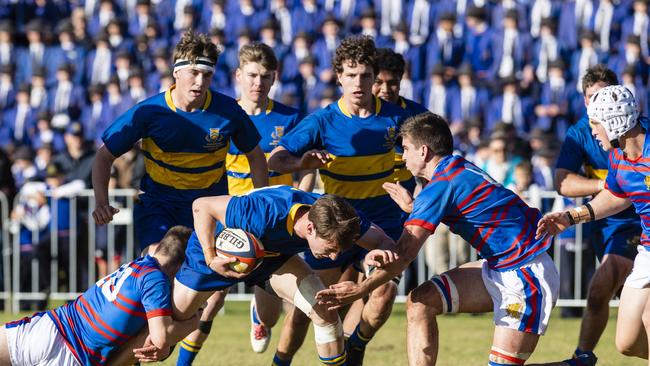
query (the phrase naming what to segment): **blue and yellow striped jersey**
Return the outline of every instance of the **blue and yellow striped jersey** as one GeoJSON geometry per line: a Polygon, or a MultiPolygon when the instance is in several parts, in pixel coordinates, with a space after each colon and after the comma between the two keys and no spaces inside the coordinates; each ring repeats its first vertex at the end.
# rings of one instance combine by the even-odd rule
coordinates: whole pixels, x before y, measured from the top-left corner
{"type": "Polygon", "coordinates": [[[400,125],[405,117],[404,112],[399,107],[375,98],[375,113],[367,118],[360,118],[349,113],[342,99],[306,117],[290,132],[281,139],[279,144],[295,156],[301,156],[310,149],[326,149],[333,160],[319,171],[324,184],[325,193],[338,195],[348,199],[355,208],[367,214],[369,219],[388,232],[401,231],[400,222],[400,210],[382,187],[383,182],[394,182],[395,151],[394,147],[400,125]]]}
{"type": "MultiPolygon", "coordinates": [[[[587,178],[604,180],[607,176],[608,168],[608,153],[604,151],[596,139],[592,135],[587,116],[584,116],[568,129],[565,140],[562,145],[560,153],[556,164],[556,168],[563,168],[575,173],[579,173],[583,164],[587,178]]],[[[598,221],[595,224],[622,225],[639,222],[639,218],[632,207],[630,207],[620,213],[598,221]]]]}
{"type": "Polygon", "coordinates": [[[231,139],[240,151],[249,152],[260,142],[260,136],[251,120],[233,99],[220,93],[209,91],[203,108],[192,112],[186,112],[175,108],[171,96],[172,86],[169,90],[149,98],[133,107],[123,114],[104,131],[102,138],[108,150],[115,156],[119,156],[131,149],[136,142],[141,139],[146,172],[142,179],[140,188],[147,196],[165,201],[182,202],[191,202],[197,197],[227,194],[227,180],[222,178],[225,171],[225,161],[231,139]]]}
{"type": "MultiPolygon", "coordinates": [[[[294,128],[299,120],[299,111],[269,99],[268,105],[265,111],[257,115],[249,115],[261,136],[260,146],[267,158],[270,153],[277,145],[280,139],[287,133],[294,128]]],[[[250,174],[250,166],[246,156],[236,146],[231,145],[228,152],[226,160],[226,168],[228,179],[229,194],[233,195],[243,194],[254,188],[250,174]]],[[[269,185],[292,185],[292,178],[291,174],[280,174],[273,171],[269,171],[269,185]]]]}

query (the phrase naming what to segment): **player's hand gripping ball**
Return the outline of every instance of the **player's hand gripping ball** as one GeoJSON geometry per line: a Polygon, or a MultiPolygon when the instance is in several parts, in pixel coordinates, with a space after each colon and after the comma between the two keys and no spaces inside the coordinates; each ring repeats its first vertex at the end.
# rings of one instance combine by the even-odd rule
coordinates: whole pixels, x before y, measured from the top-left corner
{"type": "Polygon", "coordinates": [[[215,241],[216,253],[218,257],[227,258],[235,257],[237,260],[229,264],[231,269],[239,273],[247,273],[251,272],[261,264],[265,254],[263,244],[254,235],[241,229],[231,228],[226,228],[218,235],[215,241]]]}

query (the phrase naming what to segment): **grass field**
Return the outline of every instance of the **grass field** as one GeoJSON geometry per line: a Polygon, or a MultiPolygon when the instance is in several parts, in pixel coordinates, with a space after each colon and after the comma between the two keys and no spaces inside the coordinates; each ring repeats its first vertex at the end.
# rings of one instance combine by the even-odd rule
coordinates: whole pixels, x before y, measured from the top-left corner
{"type": "MultiPolygon", "coordinates": [[[[276,326],[271,345],[265,354],[256,354],[251,351],[248,339],[249,326],[248,319],[248,303],[238,302],[227,302],[225,314],[216,318],[212,333],[196,360],[195,365],[222,365],[255,366],[270,365],[281,328],[276,326]]],[[[439,323],[441,339],[438,365],[485,365],[491,343],[492,331],[491,314],[477,316],[461,315],[439,317],[439,323]]],[[[406,327],[405,308],[403,304],[397,304],[389,320],[370,344],[366,352],[365,365],[371,366],[389,365],[394,366],[406,365],[405,331],[406,327]]],[[[575,348],[579,327],[579,319],[562,319],[554,313],[546,335],[541,339],[536,350],[529,363],[555,361],[567,358],[575,348]]],[[[614,345],[615,323],[616,310],[613,310],[606,330],[596,350],[599,359],[598,366],[647,365],[647,361],[625,357],[617,352],[614,345]]],[[[304,345],[294,359],[293,365],[298,366],[318,365],[313,339],[313,334],[311,330],[304,345]]],[[[4,322],[21,317],[0,312],[0,320],[4,322]]],[[[162,365],[175,365],[175,353],[167,362],[162,365]]]]}

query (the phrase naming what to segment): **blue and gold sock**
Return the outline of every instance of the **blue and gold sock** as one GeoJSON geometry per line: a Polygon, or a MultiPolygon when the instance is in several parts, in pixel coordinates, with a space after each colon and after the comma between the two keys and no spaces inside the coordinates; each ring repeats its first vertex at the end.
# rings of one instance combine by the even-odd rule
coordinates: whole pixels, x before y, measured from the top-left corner
{"type": "Polygon", "coordinates": [[[179,355],[177,361],[177,366],[190,366],[198,354],[202,346],[202,344],[190,341],[186,339],[181,340],[180,344],[179,355]]]}
{"type": "Polygon", "coordinates": [[[360,332],[359,325],[357,325],[357,326],[352,334],[349,338],[347,342],[348,342],[348,348],[354,348],[360,350],[365,350],[365,348],[367,344],[370,340],[371,338],[366,337],[361,334],[360,332]]]}
{"type": "Polygon", "coordinates": [[[330,357],[323,357],[319,355],[319,359],[320,361],[323,365],[332,366],[344,366],[346,365],[347,355],[345,349],[342,354],[336,356],[330,357]]]}
{"type": "Polygon", "coordinates": [[[292,361],[292,359],[286,360],[280,359],[277,353],[274,356],[272,364],[272,366],[290,366],[292,361]]]}

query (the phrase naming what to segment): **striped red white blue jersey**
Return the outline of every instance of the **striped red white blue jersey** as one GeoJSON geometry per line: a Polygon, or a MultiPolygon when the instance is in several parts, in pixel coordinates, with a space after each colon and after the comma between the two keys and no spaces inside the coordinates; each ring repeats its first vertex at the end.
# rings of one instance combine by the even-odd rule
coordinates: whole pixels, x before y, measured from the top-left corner
{"type": "Polygon", "coordinates": [[[499,271],[503,271],[517,268],[546,251],[552,242],[549,235],[536,240],[535,235],[537,223],[541,217],[540,211],[527,205],[515,194],[496,182],[486,173],[460,156],[449,155],[443,158],[436,168],[431,180],[423,189],[414,201],[413,210],[404,225],[417,225],[434,232],[440,221],[448,226],[451,231],[461,236],[475,248],[483,258],[487,260],[490,268],[499,271]]]}
{"type": "Polygon", "coordinates": [[[634,207],[641,220],[642,233],[640,239],[640,244],[644,246],[647,250],[650,250],[650,146],[649,135],[646,130],[645,140],[642,155],[640,158],[633,160],[626,157],[621,149],[614,149],[610,151],[609,158],[608,172],[606,180],[606,189],[616,196],[629,199],[634,207]]]}
{"type": "Polygon", "coordinates": [[[116,271],[98,282],[74,301],[48,312],[59,331],[65,339],[68,346],[82,365],[105,365],[111,353],[140,332],[147,324],[147,319],[159,316],[171,316],[171,284],[153,257],[147,256],[123,265],[116,271]]]}

